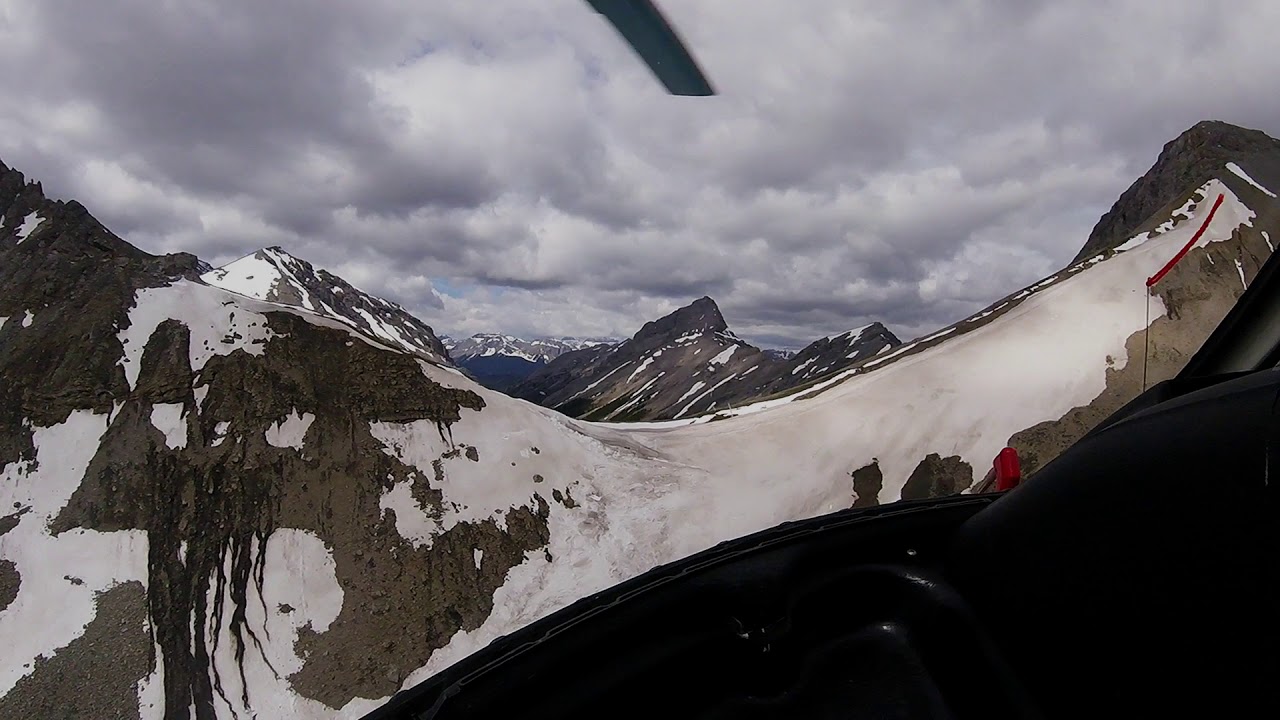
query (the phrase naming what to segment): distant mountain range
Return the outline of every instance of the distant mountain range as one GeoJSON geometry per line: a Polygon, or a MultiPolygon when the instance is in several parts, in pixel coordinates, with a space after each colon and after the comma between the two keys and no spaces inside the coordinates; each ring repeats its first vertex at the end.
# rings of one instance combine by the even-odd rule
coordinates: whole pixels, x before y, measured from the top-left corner
{"type": "Polygon", "coordinates": [[[462,360],[480,357],[506,356],[544,364],[549,363],[563,353],[601,345],[616,345],[620,339],[607,337],[589,338],[568,337],[523,339],[509,335],[481,333],[464,339],[456,339],[443,335],[441,339],[453,360],[462,360]]]}
{"type": "Polygon", "coordinates": [[[460,340],[445,335],[441,339],[450,356],[457,365],[466,370],[482,384],[492,389],[506,390],[565,353],[592,347],[614,345],[621,341],[614,338],[584,338],[568,337],[523,339],[509,335],[481,333],[460,340]]]}
{"type": "MultiPolygon", "coordinates": [[[[568,353],[580,353],[561,361],[552,375],[576,372],[588,361],[598,357],[624,343],[625,339],[606,337],[543,337],[527,339],[505,334],[482,333],[460,339],[442,335],[440,339],[453,362],[486,387],[510,393],[528,378],[568,353]]],[[[811,358],[815,350],[843,338],[850,347],[846,352],[854,352],[853,344],[859,342],[858,333],[867,328],[860,328],[837,338],[824,338],[801,351],[771,348],[761,350],[768,360],[776,361],[776,365],[765,363],[770,369],[779,370],[787,362],[802,352],[808,353],[802,360],[811,358]]],[[[803,381],[848,364],[834,357],[830,363],[814,362],[797,369],[796,380],[803,381]]],[[[862,336],[861,346],[855,350],[860,354],[878,333],[889,333],[881,327],[862,336]]],[[[535,391],[526,387],[519,391],[530,395],[530,400],[540,389],[545,380],[534,380],[535,391]]],[[[772,373],[768,376],[776,380],[782,373],[772,373]]],[[[746,343],[736,341],[744,347],[751,347],[746,343]]],[[[792,369],[797,364],[785,366],[792,369]]]]}
{"type": "Polygon", "coordinates": [[[879,322],[857,328],[835,337],[823,338],[796,353],[766,352],[738,338],[729,328],[715,301],[706,296],[641,328],[631,339],[613,346],[599,346],[565,353],[509,390],[511,394],[583,419],[621,421],[678,419],[738,405],[801,386],[861,362],[901,342],[879,322]]]}

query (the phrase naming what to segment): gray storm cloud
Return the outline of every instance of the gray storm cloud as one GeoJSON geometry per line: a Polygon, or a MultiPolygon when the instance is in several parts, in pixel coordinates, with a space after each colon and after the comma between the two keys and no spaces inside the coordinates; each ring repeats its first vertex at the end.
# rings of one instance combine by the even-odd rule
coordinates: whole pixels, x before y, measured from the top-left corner
{"type": "Polygon", "coordinates": [[[1220,6],[1146,2],[851,2],[847,0],[747,3],[725,0],[662,4],[722,93],[714,98],[667,97],[606,24],[579,0],[271,2],[0,0],[0,158],[40,180],[56,196],[77,198],[124,236],[150,252],[189,250],[216,264],[274,243],[404,304],[443,331],[590,335],[629,334],[645,321],[707,293],[716,298],[739,335],[771,344],[795,345],[877,319],[906,337],[948,323],[1064,264],[1080,248],[1097,217],[1153,161],[1162,144],[1200,119],[1216,118],[1280,134],[1280,107],[1270,29],[1280,26],[1280,5],[1263,0],[1220,6]]]}

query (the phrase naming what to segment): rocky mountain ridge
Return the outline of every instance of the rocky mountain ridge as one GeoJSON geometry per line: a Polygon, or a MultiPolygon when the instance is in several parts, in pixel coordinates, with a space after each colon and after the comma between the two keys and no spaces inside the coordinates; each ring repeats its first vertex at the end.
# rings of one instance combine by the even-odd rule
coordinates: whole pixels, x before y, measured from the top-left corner
{"type": "Polygon", "coordinates": [[[261,249],[226,265],[202,274],[201,279],[210,285],[260,300],[297,307],[332,318],[360,329],[371,337],[439,364],[450,365],[451,361],[445,346],[430,327],[395,303],[359,290],[337,275],[294,256],[278,246],[261,249]]]}
{"type": "Polygon", "coordinates": [[[714,299],[703,297],[661,318],[647,323],[630,339],[607,350],[595,348],[564,354],[510,389],[511,394],[584,419],[613,421],[668,420],[690,417],[743,404],[796,387],[861,362],[901,342],[879,322],[860,327],[838,336],[823,338],[786,358],[749,344],[731,332],[714,299]]]}
{"type": "Polygon", "coordinates": [[[1260,131],[1213,120],[1199,122],[1165,145],[1153,166],[1120,196],[1110,210],[1101,217],[1083,247],[1072,260],[1073,264],[1114,248],[1140,232],[1154,229],[1154,218],[1163,217],[1162,211],[1181,203],[1182,197],[1211,178],[1234,174],[1224,168],[1244,164],[1261,177],[1280,175],[1280,142],[1260,131]]]}

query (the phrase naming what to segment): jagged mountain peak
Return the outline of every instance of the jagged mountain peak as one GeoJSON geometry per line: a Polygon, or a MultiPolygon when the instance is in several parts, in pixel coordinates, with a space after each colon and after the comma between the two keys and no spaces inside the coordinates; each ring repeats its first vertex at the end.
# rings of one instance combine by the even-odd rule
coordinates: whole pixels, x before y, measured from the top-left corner
{"type": "Polygon", "coordinates": [[[448,351],[430,327],[395,303],[358,289],[342,278],[291,254],[278,245],[257,250],[224,266],[204,273],[200,278],[207,284],[260,300],[298,307],[332,318],[357,329],[372,339],[438,363],[451,364],[448,351]]]}
{"type": "Polygon", "coordinates": [[[1198,154],[1212,154],[1223,152],[1245,153],[1270,150],[1280,150],[1280,142],[1261,131],[1239,126],[1219,120],[1205,120],[1197,123],[1166,144],[1161,155],[1172,159],[1198,154]]]}
{"type": "Polygon", "coordinates": [[[874,321],[869,324],[853,328],[839,335],[835,336],[829,339],[836,340],[855,339],[861,337],[867,337],[878,336],[887,338],[891,338],[894,344],[900,342],[896,335],[879,321],[874,321]]]}
{"type": "Polygon", "coordinates": [[[114,266],[116,278],[111,282],[122,285],[126,274],[145,266],[146,282],[159,283],[182,277],[193,279],[209,268],[192,254],[183,252],[154,256],[129,244],[106,228],[80,202],[56,200],[46,197],[41,182],[27,180],[23,173],[0,162],[0,253],[4,254],[6,298],[16,304],[26,301],[21,296],[29,294],[50,294],[73,278],[94,274],[111,274],[110,268],[97,267],[104,263],[114,266]]]}
{"type": "Polygon", "coordinates": [[[826,376],[868,359],[886,350],[901,345],[901,341],[878,320],[869,324],[853,328],[839,335],[821,338],[795,354],[767,389],[776,392],[826,376]]]}
{"type": "Polygon", "coordinates": [[[795,353],[793,357],[802,360],[820,353],[828,354],[841,351],[844,347],[863,346],[877,343],[880,347],[887,346],[895,346],[901,344],[901,340],[891,331],[878,320],[868,324],[856,327],[838,335],[828,336],[821,338],[795,353]]]}
{"type": "Polygon", "coordinates": [[[1215,177],[1230,182],[1228,163],[1242,164],[1266,184],[1275,185],[1280,178],[1280,142],[1261,131],[1242,127],[1218,120],[1205,120],[1197,123],[1166,144],[1150,169],[1127,189],[1097,223],[1084,246],[1073,260],[1073,264],[1120,245],[1134,235],[1146,221],[1208,180],[1215,177]]]}
{"type": "Polygon", "coordinates": [[[728,326],[715,301],[706,295],[674,311],[659,319],[646,323],[632,339],[637,343],[702,332],[723,333],[728,331],[728,326]]]}

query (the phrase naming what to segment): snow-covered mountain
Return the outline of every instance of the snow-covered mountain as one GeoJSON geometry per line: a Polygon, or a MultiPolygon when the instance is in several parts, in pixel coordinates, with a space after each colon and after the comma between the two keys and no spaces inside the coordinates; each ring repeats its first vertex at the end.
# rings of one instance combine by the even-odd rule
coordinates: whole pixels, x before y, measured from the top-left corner
{"type": "Polygon", "coordinates": [[[744,383],[733,388],[735,401],[739,404],[801,387],[858,364],[901,344],[900,340],[881,323],[876,322],[849,330],[839,335],[818,339],[773,368],[771,373],[757,378],[755,383],[744,383]]]}
{"type": "Polygon", "coordinates": [[[441,338],[452,359],[482,384],[492,389],[506,391],[563,354],[592,347],[614,345],[621,341],[611,338],[577,338],[573,337],[522,339],[514,336],[498,334],[477,334],[465,339],[441,338]]]}
{"type": "MultiPolygon", "coordinates": [[[[353,717],[494,639],[596,590],[727,538],[841,508],[952,492],[970,487],[1001,447],[1012,441],[1030,466],[1046,460],[1140,390],[1144,371],[1150,384],[1174,374],[1254,278],[1280,233],[1280,153],[1230,159],[1169,192],[1156,212],[1128,227],[1128,237],[936,334],[887,350],[783,397],[667,422],[591,424],[493,391],[351,323],[298,306],[260,300],[201,281],[208,268],[191,255],[149,256],[108,232],[78,204],[48,201],[38,186],[0,164],[0,444],[0,717],[353,717]],[[1146,281],[1186,245],[1211,214],[1205,233],[1151,292],[1148,323],[1146,281]]],[[[641,363],[678,324],[697,332],[701,354],[735,348],[722,366],[731,373],[743,349],[704,301],[676,320],[655,323],[652,346],[630,339],[641,363]]],[[[592,348],[574,353],[586,368],[617,350],[592,348]]]]}
{"type": "Polygon", "coordinates": [[[565,354],[512,389],[510,393],[580,418],[609,421],[676,418],[699,414],[732,397],[721,389],[738,379],[762,370],[771,370],[776,361],[757,348],[738,338],[731,332],[713,299],[704,297],[656,321],[649,322],[630,339],[605,352],[594,348],[565,354]]]}
{"type": "Polygon", "coordinates": [[[338,276],[291,255],[279,247],[269,247],[257,251],[222,267],[205,272],[200,279],[208,284],[256,299],[299,307],[353,326],[383,342],[441,364],[449,364],[449,355],[444,345],[431,328],[397,304],[359,290],[338,276]]]}
{"type": "Polygon", "coordinates": [[[533,363],[547,364],[564,353],[600,345],[614,345],[621,341],[613,338],[583,338],[569,337],[524,339],[508,335],[481,333],[461,340],[446,336],[441,338],[451,357],[459,362],[473,358],[502,356],[521,359],[533,363]]]}
{"type": "Polygon", "coordinates": [[[566,354],[510,389],[511,394],[584,419],[618,421],[678,419],[697,415],[717,408],[730,408],[805,384],[869,358],[901,342],[879,322],[857,328],[835,337],[824,338],[795,353],[785,355],[756,348],[733,335],[713,299],[704,297],[659,320],[646,324],[633,338],[605,352],[597,349],[566,354]]]}

